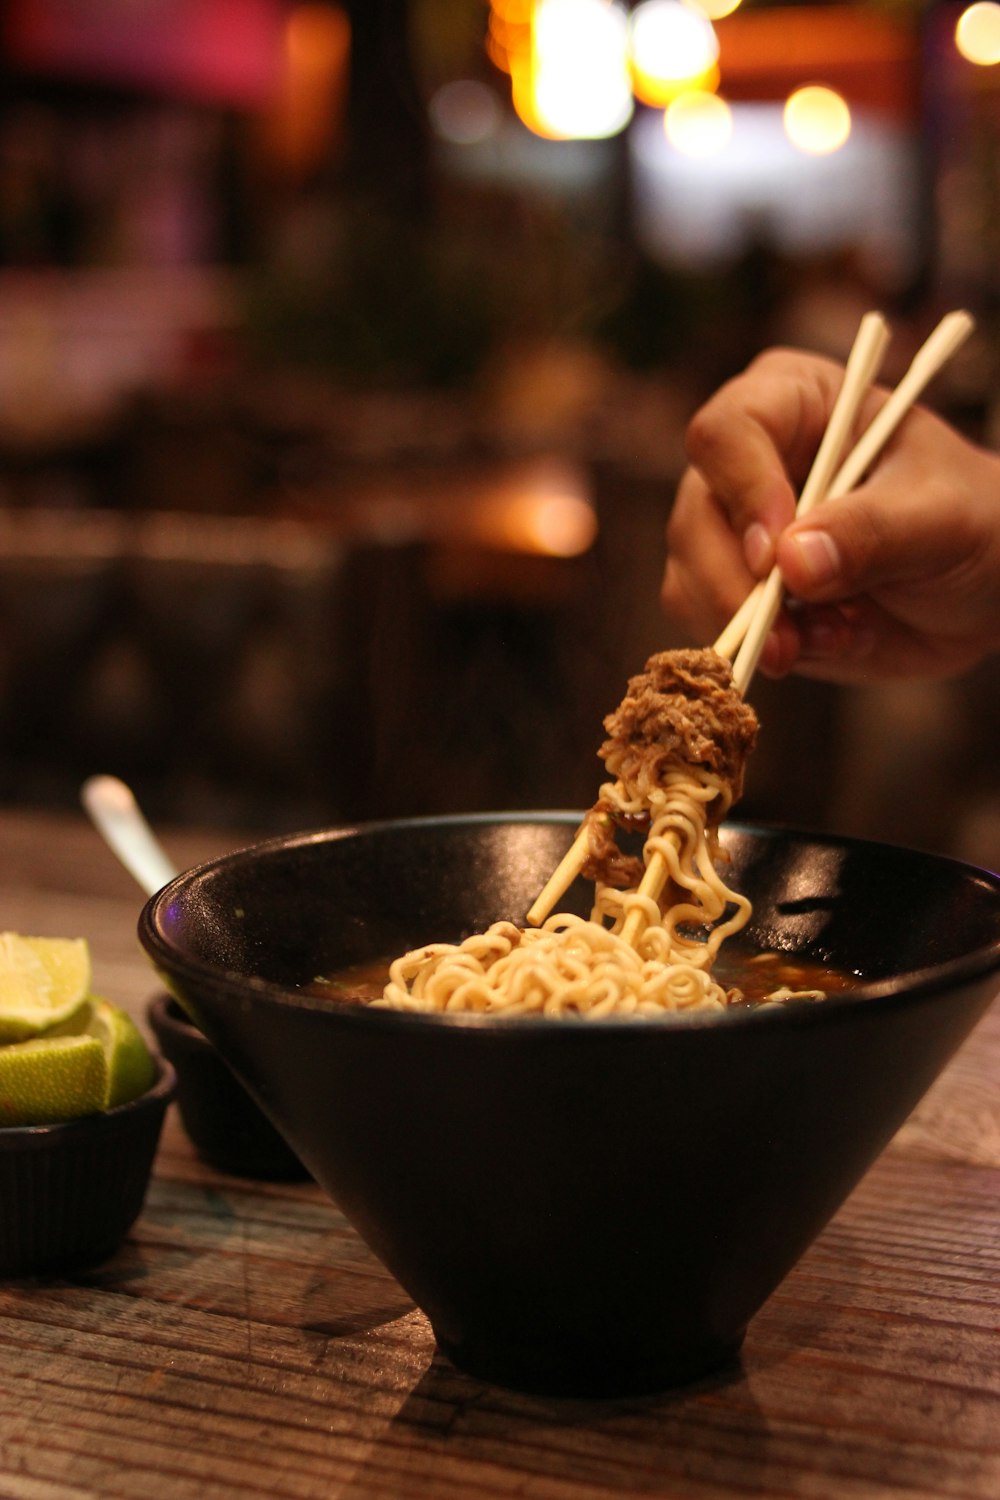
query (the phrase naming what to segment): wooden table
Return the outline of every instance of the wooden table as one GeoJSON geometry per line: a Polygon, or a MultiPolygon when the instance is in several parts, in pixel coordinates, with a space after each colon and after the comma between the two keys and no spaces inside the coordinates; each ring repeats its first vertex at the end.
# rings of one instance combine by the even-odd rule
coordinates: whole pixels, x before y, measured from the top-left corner
{"type": "MultiPolygon", "coordinates": [[[[721,1500],[749,1496],[844,1500],[938,1500],[1000,1496],[1000,1008],[996,1005],[849,1202],[751,1325],[740,1373],[655,1398],[599,1404],[526,1398],[482,1385],[456,1372],[437,1354],[426,1322],[364,1248],[329,1199],[312,1184],[277,1187],[221,1176],[198,1162],[175,1117],[169,1118],[144,1212],[118,1254],[97,1269],[63,1280],[24,1279],[0,1285],[0,1494],[7,1500],[302,1498],[309,1500],[589,1500],[622,1495],[721,1500]]],[[[141,1015],[155,984],[134,936],[139,894],[82,819],[0,815],[0,926],[27,932],[89,936],[99,989],[141,1015]]],[[[167,833],[164,840],[179,865],[224,850],[240,839],[167,833]]]]}

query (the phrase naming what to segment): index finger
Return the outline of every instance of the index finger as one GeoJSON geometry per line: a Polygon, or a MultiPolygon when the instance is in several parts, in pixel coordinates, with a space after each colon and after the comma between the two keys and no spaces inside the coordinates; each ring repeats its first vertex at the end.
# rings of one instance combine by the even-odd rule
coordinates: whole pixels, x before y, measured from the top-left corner
{"type": "Polygon", "coordinates": [[[816,454],[843,379],[843,369],[833,361],[788,350],[771,350],[757,358],[744,373],[727,382],[692,418],[686,434],[687,456],[728,518],[730,526],[742,542],[751,572],[761,577],[773,563],[773,542],[794,515],[797,492],[816,454]]]}

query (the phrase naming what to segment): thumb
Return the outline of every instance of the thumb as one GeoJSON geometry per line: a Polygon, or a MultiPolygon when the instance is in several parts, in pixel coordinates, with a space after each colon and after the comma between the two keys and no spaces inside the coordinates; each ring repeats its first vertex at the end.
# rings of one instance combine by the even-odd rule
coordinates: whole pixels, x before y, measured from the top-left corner
{"type": "Polygon", "coordinates": [[[834,501],[787,527],[776,544],[776,559],[789,592],[803,601],[825,603],[876,591],[890,585],[930,578],[943,574],[965,558],[974,544],[951,508],[940,510],[901,502],[898,494],[886,497],[871,487],[834,501]]]}
{"type": "Polygon", "coordinates": [[[858,569],[856,554],[845,564],[843,545],[835,526],[832,530],[813,519],[809,525],[788,528],[778,539],[775,550],[775,557],[788,592],[799,599],[810,602],[822,602],[840,599],[858,591],[853,581],[858,569]]]}
{"type": "Polygon", "coordinates": [[[914,407],[868,480],[847,495],[827,501],[786,528],[776,542],[776,559],[790,593],[807,602],[832,602],[862,594],[926,584],[937,600],[954,591],[954,580],[964,572],[970,585],[993,577],[1000,534],[996,522],[997,457],[973,446],[928,410],[914,407]]]}

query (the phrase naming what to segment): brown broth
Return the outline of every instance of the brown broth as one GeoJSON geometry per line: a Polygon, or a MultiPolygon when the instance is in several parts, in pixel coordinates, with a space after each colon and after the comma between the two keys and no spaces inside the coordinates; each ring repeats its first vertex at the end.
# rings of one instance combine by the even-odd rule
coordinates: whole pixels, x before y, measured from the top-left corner
{"type": "Polygon", "coordinates": [[[342,1001],[346,1003],[367,1003],[380,997],[388,980],[389,965],[392,960],[388,958],[378,958],[342,968],[327,976],[320,976],[304,987],[307,993],[329,999],[342,1001]]]}
{"type": "MultiPolygon", "coordinates": [[[[778,991],[785,989],[801,993],[804,998],[819,998],[848,991],[859,982],[857,975],[830,967],[816,960],[775,951],[766,951],[748,955],[737,950],[723,948],[713,968],[713,977],[727,990],[740,992],[734,1004],[749,1006],[765,1002],[778,991]]],[[[381,958],[346,967],[327,976],[319,977],[304,987],[307,993],[348,1003],[367,1003],[380,997],[388,979],[389,959],[381,958]]]]}
{"type": "Polygon", "coordinates": [[[825,965],[817,960],[775,951],[765,951],[749,954],[723,948],[712,969],[713,978],[727,990],[738,990],[741,998],[736,1003],[751,1005],[765,1002],[778,991],[785,990],[820,997],[849,991],[859,983],[858,975],[825,965]]]}

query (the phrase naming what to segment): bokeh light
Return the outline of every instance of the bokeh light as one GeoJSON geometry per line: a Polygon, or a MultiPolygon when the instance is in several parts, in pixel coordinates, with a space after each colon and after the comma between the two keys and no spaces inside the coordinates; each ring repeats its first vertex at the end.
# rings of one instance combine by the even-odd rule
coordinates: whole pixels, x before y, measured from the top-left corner
{"type": "Polygon", "coordinates": [[[552,556],[568,558],[582,555],[593,545],[597,534],[597,521],[593,509],[579,496],[572,494],[548,496],[538,500],[532,505],[526,518],[525,541],[535,551],[552,556]]]}
{"type": "Polygon", "coordinates": [[[627,125],[634,111],[627,59],[627,24],[624,9],[614,0],[539,0],[533,18],[531,51],[527,58],[512,58],[513,103],[520,118],[533,132],[559,139],[597,139],[615,135],[627,125]]]}
{"type": "Polygon", "coordinates": [[[467,79],[448,82],[436,90],[429,102],[429,115],[435,131],[441,138],[458,145],[472,145],[489,139],[497,133],[501,120],[500,104],[496,96],[488,86],[477,80],[467,79]]]}
{"type": "Polygon", "coordinates": [[[530,53],[531,39],[531,27],[537,0],[491,0],[491,8],[486,46],[487,55],[500,70],[509,73],[530,53]]]}
{"type": "Polygon", "coordinates": [[[632,13],[629,25],[629,45],[633,86],[636,96],[647,105],[662,107],[684,90],[696,86],[712,88],[717,81],[718,39],[711,23],[703,13],[676,0],[641,0],[632,13]]]}
{"type": "Polygon", "coordinates": [[[731,138],[733,127],[732,114],[728,104],[717,94],[701,90],[691,90],[680,95],[667,106],[664,116],[664,127],[667,138],[677,151],[688,157],[705,158],[716,155],[723,150],[731,138]]]}
{"type": "Polygon", "coordinates": [[[716,21],[734,13],[739,7],[741,0],[683,0],[690,8],[701,12],[711,21],[716,21]]]}
{"type": "Polygon", "coordinates": [[[955,40],[957,49],[965,59],[979,66],[990,66],[1000,63],[1000,5],[990,0],[981,0],[963,11],[955,26],[955,40]]]}
{"type": "Polygon", "coordinates": [[[350,24],[346,10],[338,6],[324,5],[311,1],[291,7],[285,22],[285,55],[286,67],[283,96],[275,129],[275,144],[289,165],[298,171],[310,171],[327,157],[340,126],[347,93],[350,44],[350,24]]]}
{"type": "Polygon", "coordinates": [[[851,117],[849,107],[841,95],[831,88],[821,85],[808,85],[794,91],[786,102],[783,115],[784,127],[788,139],[799,150],[810,155],[827,155],[839,150],[851,135],[851,117]]]}

